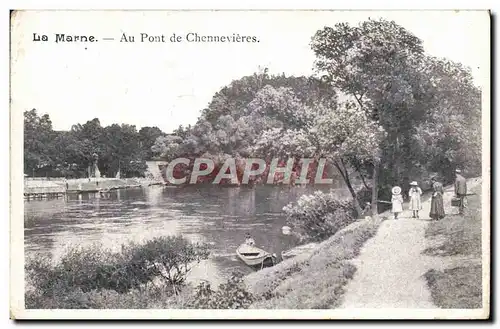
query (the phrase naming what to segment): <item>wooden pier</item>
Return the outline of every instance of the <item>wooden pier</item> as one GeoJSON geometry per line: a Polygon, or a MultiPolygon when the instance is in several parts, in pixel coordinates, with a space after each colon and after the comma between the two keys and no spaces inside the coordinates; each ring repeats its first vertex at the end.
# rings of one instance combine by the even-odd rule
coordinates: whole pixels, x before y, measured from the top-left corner
{"type": "Polygon", "coordinates": [[[66,193],[66,188],[63,184],[59,184],[51,181],[35,180],[25,180],[24,185],[24,198],[28,200],[37,199],[44,199],[57,198],[64,197],[66,193]]]}
{"type": "Polygon", "coordinates": [[[111,178],[87,179],[89,178],[79,179],[73,179],[67,180],[55,178],[51,179],[41,179],[25,178],[24,183],[24,196],[25,200],[60,198],[66,195],[78,195],[84,193],[108,193],[114,190],[120,189],[145,187],[155,185],[165,185],[164,181],[159,181],[150,179],[138,178],[127,178],[121,179],[111,178]]]}

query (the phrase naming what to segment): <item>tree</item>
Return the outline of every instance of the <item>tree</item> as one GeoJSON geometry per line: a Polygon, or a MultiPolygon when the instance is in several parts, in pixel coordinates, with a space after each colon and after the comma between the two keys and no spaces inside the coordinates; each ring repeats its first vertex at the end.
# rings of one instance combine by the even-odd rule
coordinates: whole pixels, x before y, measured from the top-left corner
{"type": "Polygon", "coordinates": [[[429,103],[433,101],[433,94],[428,93],[429,86],[420,70],[424,56],[421,40],[394,22],[369,19],[355,28],[346,23],[336,24],[334,28],[327,27],[317,32],[313,38],[311,45],[317,57],[316,68],[332,85],[353,98],[371,119],[385,129],[387,135],[380,147],[380,155],[372,159],[372,205],[374,213],[377,213],[378,185],[379,165],[388,166],[388,171],[396,174],[389,179],[394,183],[402,180],[407,184],[408,176],[401,177],[400,172],[406,173],[410,164],[406,157],[411,140],[418,123],[425,120],[429,103]]]}
{"type": "Polygon", "coordinates": [[[180,156],[181,148],[181,143],[184,141],[181,137],[173,135],[167,135],[163,136],[158,136],[155,142],[151,148],[152,155],[158,156],[168,161],[170,161],[180,156]]]}
{"type": "Polygon", "coordinates": [[[345,102],[338,107],[335,111],[326,111],[318,117],[315,124],[316,130],[317,142],[320,147],[321,155],[330,158],[335,167],[340,173],[353,197],[356,210],[359,216],[361,213],[361,208],[354,188],[349,177],[348,166],[356,167],[353,164],[354,161],[363,164],[371,161],[376,163],[380,161],[380,144],[386,136],[384,128],[369,118],[366,113],[356,104],[352,102],[345,102]]]}
{"type": "Polygon", "coordinates": [[[166,135],[157,127],[144,127],[139,130],[139,136],[140,146],[143,151],[143,159],[150,159],[153,157],[152,146],[154,145],[157,138],[166,135]]]}
{"type": "Polygon", "coordinates": [[[101,138],[97,148],[99,151],[99,166],[109,176],[114,176],[119,171],[123,177],[134,177],[143,176],[146,167],[143,149],[141,147],[140,137],[134,125],[121,124],[123,125],[114,124],[104,128],[101,138]]]}
{"type": "Polygon", "coordinates": [[[302,158],[313,158],[317,161],[322,158],[328,159],[335,167],[346,184],[353,198],[353,204],[359,216],[362,210],[357,199],[356,192],[348,172],[349,160],[355,158],[362,162],[379,158],[379,144],[384,135],[384,129],[371,120],[360,107],[352,102],[345,102],[333,108],[328,108],[319,104],[313,108],[305,105],[296,98],[291,90],[282,88],[276,89],[269,86],[261,90],[252,103],[256,112],[265,114],[267,118],[281,124],[269,126],[255,143],[254,153],[262,155],[272,156],[302,158]]]}
{"type": "Polygon", "coordinates": [[[29,174],[35,173],[45,169],[52,168],[54,162],[50,155],[50,141],[54,136],[54,132],[52,129],[52,123],[48,114],[38,116],[36,109],[32,109],[31,111],[24,111],[24,170],[29,174]]]}
{"type": "MultiPolygon", "coordinates": [[[[282,126],[281,119],[274,114],[266,112],[272,104],[266,104],[266,97],[271,97],[275,89],[284,95],[283,101],[290,100],[290,111],[294,112],[299,103],[311,106],[318,104],[332,105],[336,103],[337,96],[334,90],[320,80],[310,77],[288,77],[284,75],[270,75],[265,68],[260,72],[235,80],[215,94],[207,108],[203,110],[198,122],[190,131],[189,136],[176,135],[183,137],[186,152],[191,152],[198,155],[206,152],[226,154],[234,156],[250,156],[252,146],[261,133],[271,127],[282,126]]],[[[291,121],[295,120],[291,116],[287,116],[291,121]]],[[[295,123],[300,126],[300,121],[295,123]]],[[[292,122],[286,123],[291,126],[292,122]]]]}
{"type": "Polygon", "coordinates": [[[453,172],[456,167],[461,167],[466,170],[469,175],[479,175],[481,171],[481,131],[477,128],[481,126],[481,91],[473,83],[471,71],[460,64],[447,60],[427,56],[424,69],[433,87],[433,92],[439,95],[435,104],[431,109],[428,119],[419,126],[416,131],[413,150],[419,158],[421,164],[430,170],[438,172],[449,182],[453,180],[453,172]]]}

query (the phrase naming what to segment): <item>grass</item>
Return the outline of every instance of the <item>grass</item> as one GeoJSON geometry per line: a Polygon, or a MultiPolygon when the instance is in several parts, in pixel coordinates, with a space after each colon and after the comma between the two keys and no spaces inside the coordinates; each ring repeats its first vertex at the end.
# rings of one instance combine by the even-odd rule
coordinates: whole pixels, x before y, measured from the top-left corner
{"type": "Polygon", "coordinates": [[[481,183],[472,190],[477,194],[468,197],[468,205],[463,216],[457,215],[449,215],[442,220],[430,223],[426,231],[426,237],[440,240],[439,244],[428,248],[423,252],[428,255],[444,257],[453,256],[460,257],[452,268],[441,270],[433,269],[424,274],[434,302],[440,308],[482,308],[482,276],[481,257],[482,253],[481,244],[481,183]]]}
{"type": "Polygon", "coordinates": [[[431,291],[432,298],[437,306],[448,309],[460,308],[461,309],[473,309],[482,307],[482,283],[481,279],[482,273],[482,268],[479,264],[474,266],[458,267],[442,271],[432,270],[428,271],[425,275],[429,287],[431,291]]]}
{"type": "Polygon", "coordinates": [[[252,304],[249,308],[284,309],[330,309],[340,306],[344,292],[344,287],[354,275],[357,268],[348,261],[358,256],[362,246],[367,240],[375,235],[380,224],[378,221],[360,221],[339,232],[319,245],[315,251],[291,258],[275,266],[250,275],[246,279],[246,283],[250,292],[256,295],[264,296],[264,298],[252,304]]]}
{"type": "Polygon", "coordinates": [[[86,292],[76,289],[69,292],[60,291],[56,291],[50,296],[40,294],[37,290],[26,294],[26,307],[33,309],[165,309],[186,308],[192,301],[193,291],[193,287],[189,285],[181,290],[179,295],[173,295],[169,290],[158,287],[150,286],[143,289],[134,289],[127,293],[119,293],[113,290],[106,289],[98,291],[94,290],[86,292]]]}

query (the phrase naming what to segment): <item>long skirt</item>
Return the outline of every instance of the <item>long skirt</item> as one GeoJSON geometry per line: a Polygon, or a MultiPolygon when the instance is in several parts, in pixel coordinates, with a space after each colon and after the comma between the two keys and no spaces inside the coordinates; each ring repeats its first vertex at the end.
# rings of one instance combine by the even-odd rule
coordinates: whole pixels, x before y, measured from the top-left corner
{"type": "Polygon", "coordinates": [[[437,195],[432,197],[431,202],[430,212],[429,216],[433,219],[438,220],[436,219],[441,219],[445,217],[444,207],[442,195],[441,194],[437,194],[437,195]]]}

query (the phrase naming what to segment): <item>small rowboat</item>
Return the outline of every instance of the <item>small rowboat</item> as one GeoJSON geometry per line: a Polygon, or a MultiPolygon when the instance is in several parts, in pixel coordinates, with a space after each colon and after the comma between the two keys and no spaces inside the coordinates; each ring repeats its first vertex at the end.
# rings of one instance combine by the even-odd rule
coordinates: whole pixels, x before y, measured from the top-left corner
{"type": "Polygon", "coordinates": [[[269,267],[274,265],[275,263],[276,256],[259,248],[245,244],[242,244],[237,248],[236,253],[239,258],[247,265],[251,267],[261,269],[265,267],[269,267]]]}

